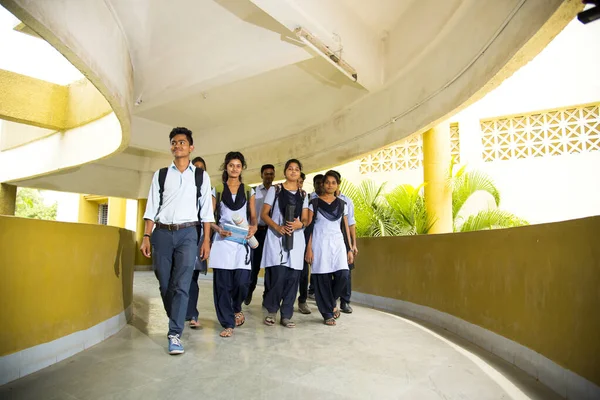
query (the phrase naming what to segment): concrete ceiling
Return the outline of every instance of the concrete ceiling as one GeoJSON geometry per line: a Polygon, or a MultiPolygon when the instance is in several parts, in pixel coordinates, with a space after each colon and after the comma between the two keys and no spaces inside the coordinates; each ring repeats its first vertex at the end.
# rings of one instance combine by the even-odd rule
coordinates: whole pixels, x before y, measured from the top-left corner
{"type": "Polygon", "coordinates": [[[69,190],[67,181],[82,180],[86,169],[96,177],[103,171],[119,180],[117,170],[133,172],[130,183],[121,185],[118,192],[97,185],[96,193],[136,198],[144,195],[152,172],[169,161],[168,134],[173,126],[186,126],[195,133],[197,154],[207,157],[210,173],[215,175],[225,152],[240,149],[248,158],[250,179],[256,179],[261,163],[283,164],[290,156],[302,157],[308,170],[317,170],[341,163],[401,139],[452,112],[487,83],[560,7],[562,0],[375,0],[177,0],[169,2],[163,0],[105,1],[125,35],[133,67],[134,101],[130,147],[120,154],[56,178],[37,179],[28,183],[69,190]],[[301,25],[344,58],[358,72],[358,81],[354,82],[299,40],[292,31],[301,25]]]}
{"type": "MultiPolygon", "coordinates": [[[[325,120],[367,94],[385,86],[385,58],[382,39],[414,4],[414,0],[379,0],[368,5],[360,0],[343,2],[328,0],[277,1],[211,0],[178,1],[178,8],[165,1],[127,2],[111,0],[111,5],[123,28],[129,43],[136,78],[135,97],[142,102],[134,110],[134,116],[169,126],[186,126],[202,138],[202,155],[207,156],[221,154],[235,148],[241,149],[293,135],[325,120]],[[292,33],[293,26],[308,27],[334,49],[341,48],[344,59],[368,65],[359,75],[359,83],[354,83],[320,56],[310,52],[292,33]],[[343,32],[350,32],[361,41],[347,44],[343,32]]],[[[165,131],[137,131],[134,127],[132,140],[136,146],[153,151],[166,151],[165,131]]],[[[461,1],[447,0],[454,8],[461,1]]]]}

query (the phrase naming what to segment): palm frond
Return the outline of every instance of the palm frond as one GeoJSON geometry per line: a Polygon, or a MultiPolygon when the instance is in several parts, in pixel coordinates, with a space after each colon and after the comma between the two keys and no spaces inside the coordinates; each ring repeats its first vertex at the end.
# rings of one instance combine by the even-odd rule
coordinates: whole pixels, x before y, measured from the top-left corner
{"type": "Polygon", "coordinates": [[[377,185],[373,180],[364,180],[358,186],[348,181],[343,181],[340,188],[341,192],[352,199],[355,209],[356,229],[358,237],[381,236],[392,236],[398,234],[398,229],[393,222],[389,214],[387,203],[382,194],[386,184],[377,185]]]}
{"type": "Polygon", "coordinates": [[[480,191],[484,191],[490,194],[494,199],[496,206],[499,206],[500,202],[500,194],[491,177],[483,171],[474,170],[466,172],[461,169],[457,175],[452,178],[450,183],[452,191],[452,215],[454,220],[469,197],[474,193],[480,191]]]}
{"type": "Polygon", "coordinates": [[[413,235],[416,234],[427,234],[435,221],[433,217],[428,215],[425,205],[424,199],[421,191],[424,185],[423,184],[415,188],[407,184],[397,186],[392,192],[385,195],[387,201],[393,218],[405,234],[413,235]]]}
{"type": "Polygon", "coordinates": [[[514,227],[528,225],[528,222],[509,212],[497,209],[491,209],[487,210],[484,210],[475,215],[469,216],[460,228],[460,232],[466,232],[480,230],[504,228],[514,227]]]}

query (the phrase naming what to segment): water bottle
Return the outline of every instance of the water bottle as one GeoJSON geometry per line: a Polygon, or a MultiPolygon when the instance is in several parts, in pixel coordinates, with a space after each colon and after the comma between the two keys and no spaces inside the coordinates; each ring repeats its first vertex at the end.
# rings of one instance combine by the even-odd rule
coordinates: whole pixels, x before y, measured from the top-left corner
{"type": "MultiPolygon", "coordinates": [[[[283,235],[282,240],[282,245],[285,250],[289,251],[293,249],[294,236],[292,232],[292,235],[283,235]]],[[[292,222],[295,220],[294,215],[296,206],[292,204],[288,204],[285,209],[285,219],[286,223],[288,222],[292,222]]]]}
{"type": "MultiPolygon", "coordinates": [[[[236,213],[232,215],[232,219],[234,223],[238,226],[242,228],[248,228],[248,224],[244,219],[243,217],[236,213]]],[[[252,249],[256,249],[259,245],[257,239],[253,236],[246,240],[248,244],[252,249]]]]}

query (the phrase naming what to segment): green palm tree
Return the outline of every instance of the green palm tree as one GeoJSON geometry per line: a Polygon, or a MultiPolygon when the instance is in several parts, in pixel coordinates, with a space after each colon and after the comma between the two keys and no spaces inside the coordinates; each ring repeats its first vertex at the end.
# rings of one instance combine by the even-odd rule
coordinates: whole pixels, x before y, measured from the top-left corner
{"type": "Polygon", "coordinates": [[[433,216],[428,215],[425,205],[424,198],[421,192],[424,184],[417,187],[407,184],[403,184],[398,186],[385,196],[393,218],[402,229],[404,235],[427,234],[435,222],[433,216]]]}
{"type": "Polygon", "coordinates": [[[509,212],[498,209],[489,209],[487,210],[483,210],[476,214],[469,216],[465,222],[460,227],[460,232],[466,232],[480,230],[504,228],[514,227],[528,225],[528,222],[509,212]]]}
{"type": "Polygon", "coordinates": [[[364,180],[358,186],[346,180],[341,183],[340,191],[352,199],[355,208],[356,230],[358,237],[398,236],[402,234],[402,230],[394,220],[391,213],[388,205],[383,193],[386,183],[378,186],[373,180],[364,180]]]}
{"type": "MultiPolygon", "coordinates": [[[[425,205],[424,197],[422,193],[425,184],[416,187],[406,184],[399,185],[386,195],[384,191],[386,183],[378,186],[374,181],[367,179],[356,185],[346,180],[342,182],[341,191],[353,200],[355,208],[356,229],[358,237],[395,236],[406,235],[427,234],[435,221],[435,216],[428,214],[425,205]]],[[[500,202],[500,194],[491,177],[484,172],[476,170],[467,171],[465,166],[461,167],[454,175],[452,172],[455,163],[451,163],[448,183],[452,191],[452,212],[454,232],[463,232],[488,229],[504,228],[527,225],[527,221],[511,213],[498,209],[500,202]],[[489,193],[494,200],[495,208],[483,210],[462,220],[461,213],[467,200],[475,193],[481,191],[489,193]]]]}
{"type": "Polygon", "coordinates": [[[497,209],[500,205],[500,193],[490,176],[482,171],[476,170],[466,171],[466,165],[462,167],[453,175],[452,172],[454,165],[454,160],[452,160],[449,175],[449,185],[452,191],[452,214],[454,229],[455,232],[462,232],[489,229],[504,228],[527,225],[526,221],[509,212],[497,209]],[[475,193],[482,191],[490,194],[494,201],[496,208],[479,211],[477,214],[469,216],[465,222],[460,216],[461,211],[469,198],[475,193]]]}

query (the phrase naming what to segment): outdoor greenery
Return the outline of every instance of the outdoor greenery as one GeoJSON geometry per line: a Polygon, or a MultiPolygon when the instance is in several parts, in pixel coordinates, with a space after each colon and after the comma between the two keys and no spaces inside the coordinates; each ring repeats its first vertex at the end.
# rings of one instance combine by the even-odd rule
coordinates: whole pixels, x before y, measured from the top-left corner
{"type": "Polygon", "coordinates": [[[17,194],[15,215],[19,217],[47,220],[56,220],[57,212],[57,202],[49,206],[44,204],[44,200],[40,190],[27,188],[18,188],[17,194]]]}
{"type": "MultiPolygon", "coordinates": [[[[356,185],[346,180],[342,182],[341,191],[353,200],[355,208],[355,212],[357,236],[362,237],[427,234],[435,221],[435,216],[427,215],[423,193],[424,184],[416,187],[406,184],[400,185],[385,193],[386,183],[378,186],[374,181],[367,179],[356,185]]],[[[467,171],[465,167],[460,168],[454,175],[452,164],[449,174],[448,184],[452,191],[452,215],[455,232],[462,232],[489,229],[503,228],[527,225],[526,221],[509,212],[498,209],[500,202],[500,193],[489,176],[483,172],[475,170],[467,171]],[[496,208],[482,210],[463,219],[465,203],[472,195],[480,191],[486,192],[492,195],[496,208]]]]}

